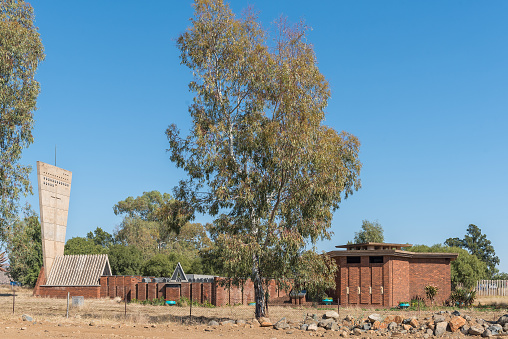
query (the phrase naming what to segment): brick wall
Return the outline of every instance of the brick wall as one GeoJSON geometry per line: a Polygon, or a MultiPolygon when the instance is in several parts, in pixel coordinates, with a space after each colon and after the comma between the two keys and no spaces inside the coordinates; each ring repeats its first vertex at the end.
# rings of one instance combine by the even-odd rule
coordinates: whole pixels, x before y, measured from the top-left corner
{"type": "MultiPolygon", "coordinates": [[[[178,284],[172,283],[169,284],[152,282],[148,283],[141,282],[143,277],[139,276],[104,276],[100,277],[100,286],[94,286],[78,287],[74,286],[68,287],[40,286],[45,282],[44,271],[42,268],[33,295],[37,295],[60,298],[65,298],[68,290],[73,295],[79,295],[87,298],[126,297],[128,301],[135,299],[142,301],[149,299],[149,300],[162,297],[166,300],[172,300],[177,301],[182,297],[191,298],[192,292],[192,299],[201,303],[207,301],[217,306],[222,306],[228,304],[246,304],[255,301],[254,294],[254,284],[250,279],[245,282],[243,286],[221,286],[220,281],[226,278],[215,278],[214,282],[206,283],[182,283],[178,284]]],[[[271,298],[283,297],[289,295],[286,291],[278,288],[274,281],[269,281],[267,289],[271,298]]]]}
{"type": "Polygon", "coordinates": [[[142,301],[147,300],[147,283],[143,282],[139,282],[136,286],[136,299],[142,301]]]}
{"type": "Polygon", "coordinates": [[[408,259],[400,258],[393,258],[392,261],[393,268],[392,271],[392,282],[391,286],[392,296],[392,304],[387,306],[397,306],[401,302],[410,302],[409,283],[409,264],[408,259]]]}
{"type": "Polygon", "coordinates": [[[181,295],[180,292],[180,284],[171,284],[166,287],[165,301],[166,300],[170,300],[175,301],[179,300],[181,295]]]}
{"type": "Polygon", "coordinates": [[[425,285],[432,285],[437,286],[439,290],[436,296],[435,303],[437,305],[443,304],[449,297],[451,293],[451,284],[450,259],[426,259],[413,258],[409,262],[410,292],[409,292],[411,299],[416,296],[425,297],[425,285]]]}
{"type": "Polygon", "coordinates": [[[65,286],[61,287],[49,286],[40,286],[39,292],[38,296],[44,297],[61,298],[67,298],[67,293],[70,292],[70,297],[75,296],[82,296],[86,299],[95,298],[100,298],[100,286],[82,286],[84,287],[76,286],[65,286]]]}
{"type": "Polygon", "coordinates": [[[40,285],[44,285],[46,283],[46,279],[44,270],[44,266],[42,266],[37,279],[36,284],[34,288],[33,295],[36,296],[40,295],[40,285]]]}
{"type": "Polygon", "coordinates": [[[149,282],[151,283],[147,283],[148,288],[147,297],[148,300],[152,300],[157,298],[157,283],[153,282],[149,282]]]}

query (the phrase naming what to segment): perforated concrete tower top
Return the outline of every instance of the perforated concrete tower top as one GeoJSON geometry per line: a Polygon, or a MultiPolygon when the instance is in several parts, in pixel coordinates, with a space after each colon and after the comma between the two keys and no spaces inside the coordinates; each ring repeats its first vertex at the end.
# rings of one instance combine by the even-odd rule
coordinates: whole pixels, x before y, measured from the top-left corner
{"type": "Polygon", "coordinates": [[[70,193],[72,177],[72,172],[38,161],[37,164],[38,188],[40,210],[41,230],[43,254],[43,263],[47,277],[49,276],[53,262],[56,256],[63,255],[65,242],[70,193]]]}

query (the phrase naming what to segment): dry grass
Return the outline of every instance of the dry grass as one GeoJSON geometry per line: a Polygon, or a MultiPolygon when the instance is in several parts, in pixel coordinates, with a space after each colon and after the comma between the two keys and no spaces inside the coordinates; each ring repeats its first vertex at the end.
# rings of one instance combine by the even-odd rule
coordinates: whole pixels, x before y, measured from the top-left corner
{"type": "Polygon", "coordinates": [[[482,305],[493,306],[503,308],[508,308],[508,296],[498,297],[500,296],[484,296],[480,297],[477,297],[476,302],[475,300],[475,305],[482,305]]]}
{"type": "MultiPolygon", "coordinates": [[[[59,323],[87,324],[92,321],[98,325],[133,324],[161,324],[173,322],[189,323],[190,319],[190,307],[141,305],[134,303],[127,304],[127,313],[124,303],[113,299],[86,299],[83,307],[69,307],[69,318],[66,317],[67,299],[60,299],[32,297],[32,289],[16,288],[15,313],[12,313],[12,298],[11,289],[7,287],[0,287],[0,320],[7,320],[15,317],[19,318],[21,314],[28,314],[38,321],[45,321],[59,323]]],[[[206,323],[210,320],[240,319],[249,320],[254,319],[254,306],[227,306],[214,308],[192,307],[192,323],[206,323]]],[[[291,322],[298,322],[304,319],[306,313],[315,313],[320,316],[328,310],[323,308],[280,306],[270,306],[269,311],[270,317],[274,322],[284,317],[291,322]]],[[[477,316],[489,320],[497,319],[500,315],[508,313],[508,297],[500,298],[482,298],[478,300],[483,305],[494,305],[496,308],[480,309],[474,308],[461,311],[472,316],[477,316]]],[[[349,314],[359,320],[374,312],[384,315],[403,312],[404,317],[417,316],[425,316],[433,311],[402,311],[386,309],[369,309],[353,307],[339,309],[342,316],[349,314]]],[[[332,309],[336,310],[336,306],[332,309]]]]}

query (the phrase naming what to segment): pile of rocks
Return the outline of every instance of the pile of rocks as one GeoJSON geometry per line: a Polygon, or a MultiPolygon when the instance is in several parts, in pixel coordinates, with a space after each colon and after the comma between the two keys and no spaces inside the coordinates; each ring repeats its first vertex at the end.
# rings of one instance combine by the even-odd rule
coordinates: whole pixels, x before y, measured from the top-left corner
{"type": "MultiPolygon", "coordinates": [[[[328,310],[320,319],[316,314],[308,313],[303,323],[295,324],[287,323],[285,317],[272,326],[279,330],[298,329],[304,331],[338,331],[340,336],[345,337],[352,335],[399,336],[410,336],[425,338],[433,336],[439,337],[448,332],[459,333],[466,335],[487,337],[491,336],[508,335],[508,314],[501,317],[496,321],[490,322],[479,318],[475,318],[462,314],[458,311],[441,311],[420,319],[416,317],[404,318],[400,315],[392,315],[382,316],[378,314],[372,314],[363,319],[356,319],[349,315],[342,320],[337,312],[328,310]]],[[[260,322],[260,326],[267,326],[269,320],[265,318],[260,322]]]]}

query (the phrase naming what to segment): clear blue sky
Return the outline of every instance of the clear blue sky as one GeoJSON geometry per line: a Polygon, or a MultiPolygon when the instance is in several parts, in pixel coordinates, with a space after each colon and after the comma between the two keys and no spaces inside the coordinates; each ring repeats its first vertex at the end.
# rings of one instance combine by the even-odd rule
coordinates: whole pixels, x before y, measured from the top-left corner
{"type": "MultiPolygon", "coordinates": [[[[385,230],[385,240],[389,242],[433,245],[451,237],[463,237],[470,222],[479,226],[492,242],[501,261],[500,270],[508,273],[508,197],[508,117],[506,113],[508,105],[508,3],[504,1],[233,1],[232,9],[237,13],[251,3],[260,13],[260,19],[265,27],[282,14],[294,22],[302,18],[313,28],[308,37],[314,45],[320,68],[331,84],[332,95],[327,112],[326,125],[355,134],[361,140],[362,188],[341,205],[333,221],[333,240],[318,244],[321,250],[329,250],[352,239],[364,219],[379,221],[385,230]]],[[[193,97],[186,87],[192,75],[180,62],[175,40],[186,28],[192,15],[191,1],[94,1],[33,0],[33,4],[47,58],[36,75],[42,88],[35,117],[34,144],[24,152],[22,162],[33,166],[32,182],[37,193],[35,169],[36,160],[54,164],[54,148],[57,144],[57,165],[73,172],[73,177],[67,237],[82,236],[99,226],[111,233],[122,219],[114,215],[112,207],[118,201],[151,190],[169,192],[185,174],[171,163],[166,152],[168,145],[164,132],[169,124],[176,123],[184,132],[191,126],[187,108],[193,97]]],[[[38,212],[38,198],[36,194],[28,199],[38,212]]],[[[211,221],[209,217],[198,215],[197,222],[211,221]]]]}

